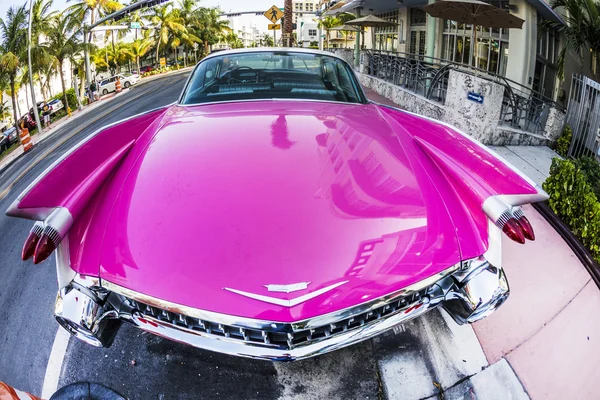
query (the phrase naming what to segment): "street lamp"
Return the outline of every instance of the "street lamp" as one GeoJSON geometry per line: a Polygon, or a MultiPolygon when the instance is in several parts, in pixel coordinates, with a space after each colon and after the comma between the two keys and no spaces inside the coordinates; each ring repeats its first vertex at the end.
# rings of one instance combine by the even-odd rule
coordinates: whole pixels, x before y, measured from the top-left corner
{"type": "Polygon", "coordinates": [[[34,0],[30,0],[29,18],[28,33],[28,59],[29,79],[31,94],[31,99],[32,97],[34,115],[38,132],[41,132],[42,128],[39,117],[33,82],[33,76],[31,58],[31,46],[32,24],[32,8],[34,0]]]}

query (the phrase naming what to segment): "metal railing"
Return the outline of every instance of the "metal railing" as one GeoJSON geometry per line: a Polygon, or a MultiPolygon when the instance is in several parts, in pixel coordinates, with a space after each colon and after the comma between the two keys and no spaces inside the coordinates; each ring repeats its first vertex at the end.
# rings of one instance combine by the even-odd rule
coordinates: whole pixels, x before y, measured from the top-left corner
{"type": "Polygon", "coordinates": [[[566,121],[566,125],[570,126],[572,130],[572,137],[567,156],[575,158],[586,156],[591,156],[597,159],[600,152],[600,83],[579,74],[573,74],[570,88],[569,99],[566,121]]]}
{"type": "Polygon", "coordinates": [[[449,70],[457,70],[504,86],[504,95],[499,124],[517,129],[535,133],[543,132],[551,106],[561,109],[555,102],[525,86],[501,76],[473,67],[422,55],[375,50],[364,50],[368,57],[366,73],[401,87],[411,92],[441,104],[445,103],[446,96],[448,89],[449,70]]]}

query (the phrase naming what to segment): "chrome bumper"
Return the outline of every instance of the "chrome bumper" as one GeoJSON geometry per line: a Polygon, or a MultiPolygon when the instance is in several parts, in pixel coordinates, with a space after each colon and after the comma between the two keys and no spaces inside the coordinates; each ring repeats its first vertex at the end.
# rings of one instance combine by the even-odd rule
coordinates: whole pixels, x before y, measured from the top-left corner
{"type": "Polygon", "coordinates": [[[71,285],[59,292],[56,311],[57,321],[71,333],[90,344],[109,346],[119,322],[125,320],[144,330],[165,338],[207,350],[238,356],[275,361],[292,361],[313,357],[369,339],[411,319],[418,317],[432,308],[442,305],[458,324],[474,322],[490,314],[504,302],[510,293],[503,270],[492,265],[482,258],[462,263],[408,288],[361,305],[311,319],[290,323],[284,323],[243,318],[197,310],[145,296],[107,282],[100,287],[83,288],[80,280],[74,279],[71,285]],[[85,308],[72,303],[84,299],[85,308]]]}

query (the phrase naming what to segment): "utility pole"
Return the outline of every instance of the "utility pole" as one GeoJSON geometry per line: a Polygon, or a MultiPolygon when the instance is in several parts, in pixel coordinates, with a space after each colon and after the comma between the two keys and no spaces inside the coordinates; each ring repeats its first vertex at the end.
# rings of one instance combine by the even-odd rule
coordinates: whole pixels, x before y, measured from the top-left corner
{"type": "MultiPolygon", "coordinates": [[[[34,116],[38,132],[41,132],[42,128],[39,117],[33,82],[33,76],[31,58],[31,47],[32,25],[32,8],[34,0],[30,0],[29,20],[28,33],[28,61],[29,77],[29,81],[31,92],[31,97],[33,105],[34,116]]],[[[0,102],[1,100],[1,94],[0,96],[0,102]]]]}

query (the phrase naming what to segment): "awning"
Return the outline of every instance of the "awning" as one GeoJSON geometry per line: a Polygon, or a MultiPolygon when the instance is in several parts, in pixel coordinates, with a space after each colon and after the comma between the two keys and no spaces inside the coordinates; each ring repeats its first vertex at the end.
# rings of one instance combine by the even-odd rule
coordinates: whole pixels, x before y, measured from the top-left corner
{"type": "MultiPolygon", "coordinates": [[[[404,0],[401,8],[399,3],[388,0],[349,0],[342,6],[334,10],[327,10],[323,15],[336,15],[345,12],[352,12],[356,7],[361,7],[361,15],[376,14],[394,9],[406,8],[422,6],[427,4],[427,0],[404,0]]],[[[545,19],[556,21],[565,24],[564,20],[544,0],[526,0],[530,5],[535,8],[538,13],[545,19]]]]}
{"type": "Polygon", "coordinates": [[[562,23],[564,25],[566,24],[560,15],[555,12],[548,3],[542,0],[526,0],[529,4],[533,6],[544,19],[551,20],[562,23]]]}

